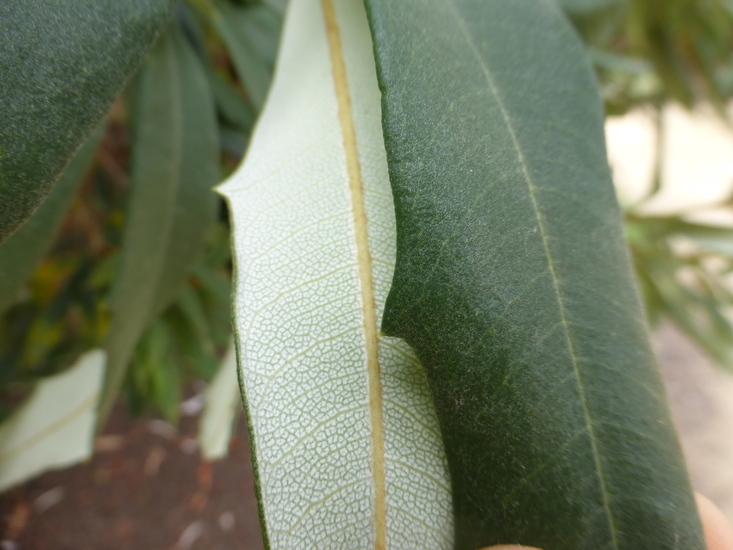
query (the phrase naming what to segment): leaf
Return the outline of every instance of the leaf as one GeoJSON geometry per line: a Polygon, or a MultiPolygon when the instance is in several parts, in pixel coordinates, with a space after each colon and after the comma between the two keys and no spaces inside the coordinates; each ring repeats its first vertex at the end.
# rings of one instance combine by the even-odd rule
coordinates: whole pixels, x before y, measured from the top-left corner
{"type": "Polygon", "coordinates": [[[88,169],[103,134],[104,124],[88,138],[88,139],[74,157],[45,201],[28,221],[16,232],[0,246],[0,313],[13,303],[22,287],[52,243],[78,187],[88,169]]]}
{"type": "Polygon", "coordinates": [[[14,413],[12,417],[0,426],[0,492],[49,469],[65,467],[84,460],[92,456],[95,419],[95,406],[98,398],[104,370],[105,356],[103,350],[93,350],[81,357],[73,367],[62,373],[39,382],[28,400],[14,413]]]}
{"type": "Polygon", "coordinates": [[[587,13],[614,5],[620,4],[620,0],[557,0],[558,4],[565,10],[572,13],[587,13]]]}
{"type": "Polygon", "coordinates": [[[213,343],[208,324],[204,307],[199,295],[192,288],[186,288],[182,292],[177,304],[180,310],[190,327],[196,338],[202,347],[213,349],[213,343]]]}
{"type": "Polygon", "coordinates": [[[733,257],[733,229],[727,227],[697,224],[689,222],[670,220],[670,232],[676,232],[684,235],[692,240],[697,246],[706,251],[726,257],[733,257]]]}
{"type": "Polygon", "coordinates": [[[133,362],[134,366],[125,386],[128,404],[132,405],[134,414],[139,414],[152,406],[158,409],[169,423],[174,424],[178,422],[183,390],[182,369],[176,353],[177,349],[174,344],[175,333],[166,322],[165,318],[159,318],[147,330],[136,346],[133,362]]]}
{"type": "Polygon", "coordinates": [[[288,0],[263,0],[264,4],[277,13],[284,16],[287,6],[288,0]]]}
{"type": "Polygon", "coordinates": [[[425,367],[436,404],[452,478],[457,549],[512,543],[551,549],[703,548],[699,522],[634,286],[604,148],[602,109],[594,79],[581,44],[554,3],[531,0],[488,2],[481,0],[368,0],[382,99],[385,140],[397,216],[397,267],[382,326],[387,335],[404,337],[425,367]]]}
{"type": "Polygon", "coordinates": [[[233,219],[236,268],[235,325],[242,392],[248,419],[264,537],[270,548],[369,548],[424,549],[450,548],[452,544],[450,493],[442,444],[423,371],[404,341],[378,336],[377,326],[392,276],[395,250],[394,214],[380,124],[379,95],[368,28],[360,1],[326,2],[325,15],[318,0],[293,0],[290,5],[274,84],[250,146],[245,163],[221,189],[229,201],[233,219]]]}
{"type": "Polygon", "coordinates": [[[282,16],[275,11],[276,8],[263,5],[254,5],[238,10],[238,17],[234,20],[237,27],[238,34],[247,36],[255,51],[266,62],[268,67],[272,68],[276,58],[282,23],[282,16]]]}
{"type": "Polygon", "coordinates": [[[212,9],[211,21],[228,48],[239,77],[253,106],[258,112],[263,104],[269,88],[273,69],[267,59],[263,55],[262,45],[267,50],[268,42],[263,43],[258,40],[259,36],[253,36],[245,31],[253,25],[251,13],[254,8],[250,6],[235,7],[226,0],[219,0],[212,9]]]}
{"type": "MultiPolygon", "coordinates": [[[[244,132],[248,135],[254,123],[255,115],[252,108],[247,102],[232,80],[231,76],[224,71],[216,69],[212,60],[209,56],[206,33],[200,18],[188,4],[180,3],[177,15],[186,36],[192,43],[201,61],[214,97],[219,115],[225,122],[244,132]]],[[[201,12],[209,17],[213,16],[209,4],[199,6],[201,12]]]]}
{"type": "Polygon", "coordinates": [[[218,139],[214,104],[205,74],[198,60],[178,29],[174,27],[156,46],[140,75],[136,132],[133,151],[132,190],[128,203],[120,271],[114,284],[112,298],[112,322],[106,348],[110,357],[100,409],[100,422],[104,421],[122,380],[136,343],[147,326],[177,297],[203,248],[204,240],[215,219],[218,199],[211,189],[219,177],[218,139]]]}
{"type": "Polygon", "coordinates": [[[651,64],[645,60],[619,54],[615,52],[589,47],[588,52],[593,62],[597,67],[614,71],[631,74],[641,75],[650,72],[653,68],[651,64]]]}
{"type": "Polygon", "coordinates": [[[151,45],[176,2],[172,0],[76,0],[72,2],[59,2],[55,0],[3,0],[0,4],[0,102],[2,106],[2,132],[0,136],[0,243],[18,228],[42,202],[74,153],[107,111],[116,95],[151,45]]]}
{"type": "Polygon", "coordinates": [[[242,97],[234,88],[232,84],[224,81],[214,73],[212,69],[208,69],[207,74],[212,91],[214,95],[219,113],[224,120],[238,129],[249,134],[253,125],[255,116],[251,108],[242,97]]]}
{"type": "Polygon", "coordinates": [[[236,353],[233,344],[228,350],[213,380],[206,390],[206,404],[201,417],[198,438],[199,443],[204,459],[211,461],[217,460],[227,456],[234,421],[241,405],[237,375],[236,353]]]}

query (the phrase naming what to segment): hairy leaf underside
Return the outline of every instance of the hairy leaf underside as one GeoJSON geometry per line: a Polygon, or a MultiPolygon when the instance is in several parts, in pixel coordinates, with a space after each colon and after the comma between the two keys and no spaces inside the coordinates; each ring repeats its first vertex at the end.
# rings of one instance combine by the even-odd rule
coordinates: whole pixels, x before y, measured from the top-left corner
{"type": "Polygon", "coordinates": [[[253,444],[253,458],[266,543],[272,548],[365,548],[426,549],[451,548],[453,539],[449,483],[440,433],[422,368],[405,342],[379,336],[378,325],[393,273],[396,236],[394,214],[382,135],[379,96],[368,25],[362,4],[351,0],[292,0],[289,10],[274,83],[243,166],[221,189],[229,201],[233,216],[236,265],[235,327],[242,387],[253,444]]]}

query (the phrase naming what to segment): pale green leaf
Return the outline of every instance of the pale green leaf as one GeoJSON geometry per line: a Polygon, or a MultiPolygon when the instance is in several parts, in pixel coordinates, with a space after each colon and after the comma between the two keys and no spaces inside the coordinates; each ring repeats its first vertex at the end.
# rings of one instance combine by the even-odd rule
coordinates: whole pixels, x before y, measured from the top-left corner
{"type": "Polygon", "coordinates": [[[106,346],[109,361],[100,408],[100,421],[104,421],[122,380],[136,343],[146,328],[179,294],[204,245],[204,239],[215,220],[218,198],[211,189],[219,177],[219,152],[214,103],[205,73],[195,54],[175,25],[156,46],[140,74],[136,116],[137,120],[133,154],[132,189],[128,202],[120,270],[114,284],[112,299],[112,321],[106,346]]]}
{"type": "Polygon", "coordinates": [[[40,381],[29,398],[0,428],[0,492],[49,469],[60,468],[88,459],[92,455],[96,415],[95,411],[104,372],[105,354],[102,350],[93,350],[82,356],[74,366],[62,373],[40,381]]]}
{"type": "Polygon", "coordinates": [[[434,549],[452,547],[451,499],[443,447],[423,370],[403,341],[379,336],[377,331],[395,262],[395,222],[380,121],[380,107],[370,35],[360,1],[336,0],[334,13],[324,11],[319,0],[294,0],[289,7],[274,85],[243,165],[221,189],[229,201],[233,218],[236,267],[235,325],[240,373],[250,431],[265,540],[271,548],[355,548],[434,549]]]}
{"type": "Polygon", "coordinates": [[[240,394],[237,377],[237,368],[235,347],[231,344],[214,378],[205,392],[205,407],[201,415],[198,439],[203,457],[207,460],[216,460],[226,457],[234,423],[237,413],[241,408],[240,394]]]}

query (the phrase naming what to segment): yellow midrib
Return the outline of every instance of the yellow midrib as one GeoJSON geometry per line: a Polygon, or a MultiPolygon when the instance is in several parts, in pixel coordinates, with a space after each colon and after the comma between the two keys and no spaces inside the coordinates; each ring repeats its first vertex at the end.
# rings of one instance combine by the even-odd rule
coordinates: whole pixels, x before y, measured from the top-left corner
{"type": "Polygon", "coordinates": [[[352,201],[362,306],[363,322],[366,342],[372,457],[372,466],[374,489],[374,512],[375,550],[386,550],[386,489],[384,459],[383,407],[378,354],[378,337],[376,313],[363,187],[358,151],[343,50],[333,0],[321,0],[324,15],[340,124],[342,132],[350,190],[352,201]]]}
{"type": "Polygon", "coordinates": [[[41,430],[0,454],[0,462],[6,461],[19,455],[24,451],[34,446],[44,439],[54,434],[94,406],[97,403],[98,393],[96,393],[83,401],[62,416],[46,426],[41,430]]]}

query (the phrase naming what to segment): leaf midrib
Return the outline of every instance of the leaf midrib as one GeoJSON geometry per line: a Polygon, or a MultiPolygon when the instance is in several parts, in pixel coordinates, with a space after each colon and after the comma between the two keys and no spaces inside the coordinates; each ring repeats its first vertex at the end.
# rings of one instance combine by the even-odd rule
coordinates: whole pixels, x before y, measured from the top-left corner
{"type": "Polygon", "coordinates": [[[573,368],[583,410],[592,451],[608,521],[613,548],[619,548],[609,494],[600,458],[592,417],[589,409],[572,336],[560,290],[560,282],[555,270],[554,261],[550,250],[546,228],[536,198],[536,186],[529,172],[523,150],[517,137],[511,117],[505,106],[497,85],[491,71],[483,61],[463,17],[453,1],[446,3],[460,30],[482,71],[490,91],[495,99],[504,123],[511,138],[524,179],[527,185],[535,217],[537,221],[559,310],[562,325],[573,368]]]}
{"type": "Polygon", "coordinates": [[[36,444],[67,426],[71,422],[96,405],[100,392],[96,392],[84,400],[62,416],[46,426],[41,430],[31,435],[6,451],[0,453],[0,463],[4,462],[16,457],[36,444]]]}
{"type": "MultiPolygon", "coordinates": [[[[109,358],[99,402],[97,428],[101,428],[111,411],[114,395],[118,392],[126,368],[134,351],[134,344],[141,334],[139,330],[132,343],[125,341],[124,336],[108,336],[105,346],[109,358]],[[115,350],[118,346],[121,350],[115,350]]],[[[172,37],[168,35],[160,38],[167,41],[165,45],[165,55],[175,92],[169,100],[173,103],[174,121],[175,125],[170,131],[174,136],[174,155],[167,160],[170,167],[171,179],[174,183],[169,191],[169,200],[166,206],[174,204],[180,188],[182,150],[183,146],[180,138],[183,128],[182,98],[178,84],[180,84],[180,68],[172,37]]],[[[150,308],[162,276],[164,258],[155,265],[154,282],[141,290],[147,293],[147,306],[144,315],[138,315],[137,322],[143,324],[150,321],[150,308]]],[[[160,242],[161,250],[167,250],[172,237],[173,220],[176,213],[171,210],[159,229],[162,234],[160,242]]],[[[116,330],[114,318],[111,333],[116,330]]],[[[125,318],[123,322],[123,329],[128,322],[125,318]]],[[[118,304],[115,308],[120,309],[118,304]]],[[[121,269],[125,269],[124,264],[121,269]]]]}
{"type": "Polygon", "coordinates": [[[357,142],[344,56],[333,0],[321,0],[325,24],[340,125],[342,133],[353,213],[361,298],[366,348],[372,456],[372,476],[374,488],[374,506],[375,550],[386,550],[386,491],[384,447],[383,401],[378,356],[378,334],[364,194],[357,142]]]}

